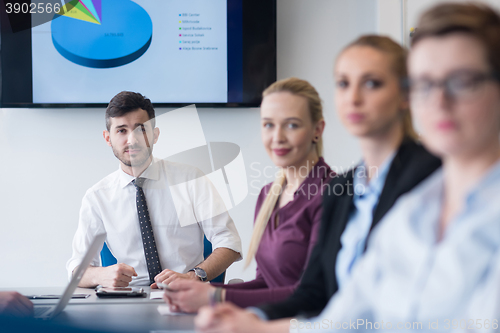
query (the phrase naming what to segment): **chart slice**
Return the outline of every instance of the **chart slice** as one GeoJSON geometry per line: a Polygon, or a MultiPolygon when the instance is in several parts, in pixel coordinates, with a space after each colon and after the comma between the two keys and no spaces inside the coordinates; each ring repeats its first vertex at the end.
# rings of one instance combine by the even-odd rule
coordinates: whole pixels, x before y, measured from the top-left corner
{"type": "MultiPolygon", "coordinates": [[[[55,48],[63,57],[72,62],[79,65],[94,68],[109,68],[121,66],[137,60],[147,51],[151,43],[153,27],[151,18],[147,12],[135,2],[128,0],[105,0],[101,2],[93,1],[94,6],[97,2],[102,7],[95,7],[96,13],[102,12],[106,19],[101,19],[101,24],[89,24],[90,21],[72,16],[66,14],[59,17],[51,22],[52,40],[55,48]]],[[[91,18],[79,10],[85,18],[91,18]]]]}
{"type": "Polygon", "coordinates": [[[80,0],[75,6],[75,8],[80,10],[80,11],[86,15],[91,19],[96,22],[99,23],[99,22],[88,10],[82,3],[80,0]]]}
{"type": "Polygon", "coordinates": [[[101,0],[92,0],[94,7],[99,18],[99,21],[102,21],[101,8],[101,0]]]}
{"type": "Polygon", "coordinates": [[[90,16],[84,13],[81,9],[83,9],[87,12],[84,7],[80,4],[78,0],[73,0],[73,1],[66,3],[60,10],[57,14],[61,15],[61,16],[78,20],[80,20],[97,24],[101,24],[99,22],[90,15],[90,16]]]}
{"type": "Polygon", "coordinates": [[[99,23],[101,23],[101,19],[99,15],[98,15],[93,3],[92,0],[80,0],[80,1],[85,7],[99,23]]]}

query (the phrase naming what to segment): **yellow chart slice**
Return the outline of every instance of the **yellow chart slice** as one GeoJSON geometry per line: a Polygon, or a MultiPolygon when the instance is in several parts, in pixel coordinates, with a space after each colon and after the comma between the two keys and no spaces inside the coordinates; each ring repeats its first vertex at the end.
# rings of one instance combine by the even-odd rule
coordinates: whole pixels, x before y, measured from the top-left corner
{"type": "Polygon", "coordinates": [[[81,0],[76,4],[75,8],[78,9],[86,15],[90,17],[92,19],[98,22],[99,24],[99,22],[88,10],[82,3],[82,1],[81,0]]]}
{"type": "Polygon", "coordinates": [[[85,6],[88,11],[89,11],[93,18],[100,22],[100,18],[98,14],[94,5],[94,2],[91,0],[80,0],[80,3],[84,6],[85,6]]]}
{"type": "Polygon", "coordinates": [[[82,5],[78,6],[80,1],[72,1],[68,3],[67,3],[62,7],[58,13],[60,15],[70,17],[76,19],[93,23],[98,24],[100,24],[97,20],[93,18],[81,11],[78,7],[82,5]]]}

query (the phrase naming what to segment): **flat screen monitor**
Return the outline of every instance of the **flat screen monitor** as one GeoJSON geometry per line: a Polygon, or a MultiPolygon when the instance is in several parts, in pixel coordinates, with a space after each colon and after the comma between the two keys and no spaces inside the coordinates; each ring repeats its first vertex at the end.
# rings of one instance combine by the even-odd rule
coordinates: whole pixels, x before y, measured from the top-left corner
{"type": "Polygon", "coordinates": [[[105,107],[113,96],[123,90],[139,92],[151,99],[155,106],[176,107],[191,104],[209,107],[252,107],[260,105],[262,91],[276,79],[276,0],[81,0],[19,1],[1,0],[1,107],[105,107]]]}

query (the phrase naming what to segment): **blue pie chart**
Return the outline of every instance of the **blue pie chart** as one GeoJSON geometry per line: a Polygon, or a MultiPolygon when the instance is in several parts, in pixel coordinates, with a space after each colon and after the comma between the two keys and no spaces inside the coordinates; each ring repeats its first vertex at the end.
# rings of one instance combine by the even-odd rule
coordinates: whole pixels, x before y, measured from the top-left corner
{"type": "Polygon", "coordinates": [[[139,59],[148,49],[152,40],[153,25],[150,16],[141,6],[130,0],[101,0],[100,24],[87,21],[64,15],[56,15],[52,21],[51,26],[52,39],[54,47],[63,57],[72,62],[79,65],[92,68],[111,68],[125,65],[139,59]]]}

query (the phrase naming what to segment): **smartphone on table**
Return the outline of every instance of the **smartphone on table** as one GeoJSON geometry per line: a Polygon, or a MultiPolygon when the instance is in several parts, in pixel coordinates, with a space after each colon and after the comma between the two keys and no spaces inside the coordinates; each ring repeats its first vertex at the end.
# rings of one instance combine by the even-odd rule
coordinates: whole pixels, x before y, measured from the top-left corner
{"type": "Polygon", "coordinates": [[[137,287],[101,287],[96,289],[96,296],[102,298],[109,298],[130,297],[146,297],[147,295],[143,288],[137,287]]]}

